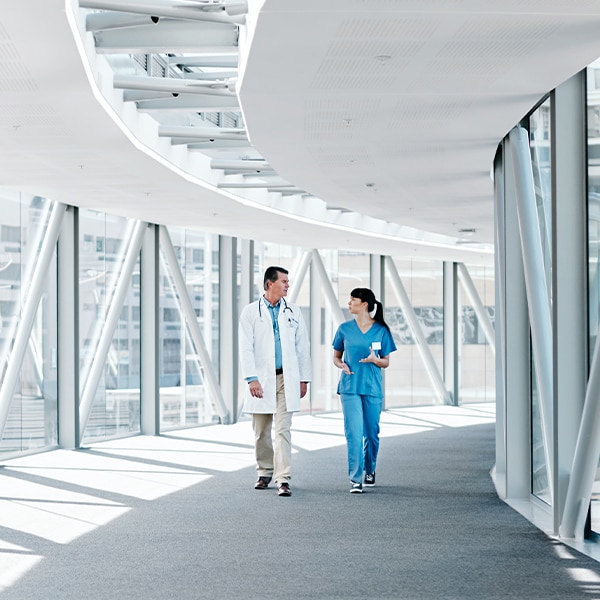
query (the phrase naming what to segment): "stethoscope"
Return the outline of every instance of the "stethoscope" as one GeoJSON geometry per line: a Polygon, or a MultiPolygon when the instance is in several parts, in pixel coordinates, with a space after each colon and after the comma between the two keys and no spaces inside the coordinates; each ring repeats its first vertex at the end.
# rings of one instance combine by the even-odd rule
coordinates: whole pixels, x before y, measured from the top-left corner
{"type": "MultiPolygon", "coordinates": [[[[263,296],[259,301],[258,306],[259,317],[262,322],[263,320],[262,311],[261,306],[262,308],[263,299],[266,303],[266,301],[263,296]]],[[[284,307],[282,313],[285,314],[285,310],[286,312],[288,309],[293,316],[293,312],[292,308],[287,305],[287,303],[283,297],[282,296],[281,301],[283,301],[284,307]]],[[[291,317],[287,320],[291,322],[291,317]]]]}

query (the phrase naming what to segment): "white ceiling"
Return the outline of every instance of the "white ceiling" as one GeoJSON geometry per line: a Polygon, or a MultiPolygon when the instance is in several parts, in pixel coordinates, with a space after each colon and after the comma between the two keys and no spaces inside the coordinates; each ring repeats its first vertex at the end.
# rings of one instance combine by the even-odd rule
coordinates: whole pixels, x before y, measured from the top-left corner
{"type": "MultiPolygon", "coordinates": [[[[0,17],[0,185],[72,204],[169,225],[178,225],[247,238],[323,248],[344,248],[396,255],[431,256],[475,262],[491,260],[483,246],[461,242],[493,243],[493,205],[490,169],[499,139],[548,91],[600,56],[600,2],[579,0],[327,0],[282,0],[250,1],[250,14],[240,32],[240,78],[237,95],[255,155],[223,144],[210,152],[194,152],[158,136],[155,114],[137,112],[135,103],[123,101],[123,90],[113,90],[111,67],[117,59],[95,54],[93,34],[80,30],[86,11],[70,0],[20,0],[4,7],[0,17]],[[275,169],[280,181],[295,185],[311,195],[285,196],[247,188],[217,189],[223,181],[239,180],[210,169],[210,158],[247,158],[262,157],[275,169]],[[402,238],[421,237],[438,242],[429,246],[402,238]],[[68,21],[72,13],[78,21],[80,40],[68,21]],[[476,229],[475,236],[461,240],[460,229],[476,229]],[[318,226],[321,219],[327,220],[328,228],[318,226]]],[[[161,114],[162,124],[188,124],[182,116],[161,114]]],[[[178,5],[201,5],[213,0],[179,0],[178,5]]]]}

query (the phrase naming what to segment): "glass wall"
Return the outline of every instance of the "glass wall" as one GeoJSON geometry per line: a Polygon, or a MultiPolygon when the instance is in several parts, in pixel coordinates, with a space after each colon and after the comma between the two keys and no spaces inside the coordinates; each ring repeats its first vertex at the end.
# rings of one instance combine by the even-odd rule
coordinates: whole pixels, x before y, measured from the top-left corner
{"type": "MultiPolygon", "coordinates": [[[[386,371],[386,408],[411,404],[422,405],[437,402],[434,386],[426,368],[408,321],[393,287],[386,283],[385,288],[385,309],[386,319],[395,339],[398,350],[391,357],[390,367],[386,371]]],[[[439,372],[443,370],[443,262],[395,259],[394,263],[439,372]]]]}
{"type": "MultiPolygon", "coordinates": [[[[471,306],[464,293],[458,295],[462,300],[461,314],[462,320],[459,399],[460,403],[481,402],[489,402],[495,400],[495,349],[491,347],[483,328],[476,314],[475,308],[471,306]]],[[[478,296],[488,316],[493,330],[495,326],[495,293],[494,270],[492,266],[465,264],[478,296]]]]}
{"type": "MultiPolygon", "coordinates": [[[[600,59],[591,64],[587,70],[587,141],[588,165],[588,314],[589,359],[590,363],[597,343],[600,326],[600,278],[598,270],[600,255],[600,59]]],[[[592,531],[600,533],[600,468],[596,473],[596,479],[592,496],[590,521],[592,531]]]]}
{"type": "MultiPolygon", "coordinates": [[[[551,106],[549,98],[535,111],[530,115],[529,122],[530,148],[534,182],[537,213],[543,254],[548,306],[551,306],[552,295],[551,291],[552,279],[552,191],[550,147],[551,141],[550,114],[551,106]]],[[[535,361],[531,352],[532,357],[531,406],[531,449],[532,493],[545,502],[550,503],[550,492],[545,457],[544,440],[542,432],[539,392],[535,375],[535,361]]]]}
{"type": "MultiPolygon", "coordinates": [[[[217,411],[207,391],[203,375],[203,365],[190,335],[188,322],[182,311],[182,306],[169,265],[161,251],[159,295],[159,353],[160,375],[160,421],[162,430],[172,428],[218,422],[217,411]]],[[[218,373],[219,323],[219,255],[218,236],[171,227],[169,234],[204,341],[214,369],[218,373]]]]}
{"type": "Polygon", "coordinates": [[[14,391],[3,389],[7,382],[7,371],[12,355],[22,310],[28,297],[29,289],[37,264],[53,205],[51,201],[36,196],[32,197],[4,191],[0,194],[0,375],[3,393],[10,393],[7,404],[0,412],[0,452],[7,453],[26,451],[57,445],[57,391],[56,252],[46,275],[41,296],[14,391]]]}
{"type": "MultiPolygon", "coordinates": [[[[228,386],[215,390],[219,377],[229,376],[220,370],[220,310],[232,300],[220,301],[220,273],[219,236],[175,227],[160,237],[156,291],[158,340],[145,340],[141,325],[141,243],[146,224],[81,208],[62,224],[78,232],[77,272],[71,284],[79,303],[73,322],[78,333],[79,386],[80,443],[88,443],[141,432],[141,410],[154,411],[154,398],[149,393],[149,405],[141,397],[141,352],[154,353],[158,370],[158,426],[161,431],[219,422],[223,413],[235,407],[231,397],[214,398],[228,386]],[[182,280],[193,311],[180,297],[182,280]],[[209,368],[216,378],[205,377],[209,368]]],[[[337,388],[340,371],[333,366],[331,344],[339,322],[351,318],[346,305],[353,287],[371,287],[371,255],[360,251],[316,250],[255,241],[253,258],[254,300],[262,294],[262,277],[267,265],[281,265],[290,271],[291,293],[303,314],[311,337],[314,376],[309,395],[302,400],[303,413],[340,410],[337,388]]],[[[0,403],[1,451],[15,453],[59,444],[57,384],[58,347],[57,296],[57,257],[53,256],[25,355],[21,361],[19,379],[8,402],[0,403]]],[[[7,195],[0,197],[0,335],[3,384],[11,349],[19,329],[20,316],[45,237],[53,204],[48,200],[7,195]]],[[[436,402],[433,386],[388,276],[382,300],[386,317],[398,346],[385,373],[387,407],[436,402]]],[[[396,266],[441,373],[443,351],[442,262],[397,259],[396,266]]],[[[466,318],[471,329],[464,343],[486,346],[471,312],[466,318]]],[[[480,292],[488,302],[490,272],[473,272],[480,292]]],[[[248,264],[239,249],[246,246],[237,240],[238,254],[234,297],[239,291],[242,265],[248,264]]],[[[69,277],[61,279],[61,291],[68,286],[69,277]]],[[[489,381],[484,372],[477,381],[489,381]]],[[[144,261],[145,268],[150,268],[154,261],[144,261]]]]}
{"type": "Polygon", "coordinates": [[[80,371],[80,394],[89,393],[89,386],[95,389],[90,413],[82,440],[87,441],[139,432],[140,426],[140,278],[139,255],[127,291],[126,298],[120,310],[120,315],[114,331],[107,330],[107,314],[111,308],[133,231],[134,222],[129,220],[90,210],[80,210],[79,215],[79,301],[80,371]],[[105,336],[112,338],[106,357],[100,357],[104,364],[99,380],[95,374],[94,360],[98,360],[98,351],[105,336]]]}

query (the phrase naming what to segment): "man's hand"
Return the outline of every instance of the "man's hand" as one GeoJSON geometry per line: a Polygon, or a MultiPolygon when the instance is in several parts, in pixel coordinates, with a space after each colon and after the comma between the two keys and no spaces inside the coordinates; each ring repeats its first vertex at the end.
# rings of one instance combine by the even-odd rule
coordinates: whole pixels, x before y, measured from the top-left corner
{"type": "Polygon", "coordinates": [[[253,380],[248,383],[251,396],[258,398],[262,398],[263,396],[263,389],[259,381],[257,380],[253,380]]]}

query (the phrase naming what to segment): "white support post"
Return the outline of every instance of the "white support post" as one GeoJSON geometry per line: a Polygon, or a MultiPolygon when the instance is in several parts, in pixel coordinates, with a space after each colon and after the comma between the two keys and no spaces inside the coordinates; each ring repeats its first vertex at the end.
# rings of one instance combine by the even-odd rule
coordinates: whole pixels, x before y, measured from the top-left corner
{"type": "Polygon", "coordinates": [[[42,244],[29,285],[23,295],[24,301],[12,349],[8,357],[6,370],[0,391],[0,440],[2,438],[9,412],[10,405],[15,391],[21,370],[22,362],[26,351],[46,279],[56,246],[66,209],[66,205],[56,202],[53,208],[42,244]]]}
{"type": "Polygon", "coordinates": [[[229,415],[238,415],[238,377],[237,328],[238,314],[236,289],[237,267],[237,249],[236,238],[225,236],[219,236],[219,354],[220,388],[223,398],[229,399],[227,410],[229,415]]]}
{"type": "Polygon", "coordinates": [[[87,378],[83,383],[83,388],[80,401],[80,436],[83,437],[88,422],[97,388],[104,369],[104,365],[110,348],[127,293],[129,289],[134,268],[139,255],[145,231],[147,226],[145,222],[138,221],[135,225],[125,257],[122,270],[116,284],[112,300],[108,309],[102,331],[93,358],[87,378]]]}
{"type": "Polygon", "coordinates": [[[237,311],[241,311],[241,308],[254,301],[254,241],[250,240],[240,240],[241,252],[240,294],[240,300],[237,311]]]}
{"type": "Polygon", "coordinates": [[[505,359],[506,349],[506,342],[505,315],[506,307],[504,299],[505,289],[506,249],[505,205],[504,162],[503,144],[498,149],[494,162],[493,178],[494,182],[494,220],[495,254],[494,258],[495,276],[495,320],[497,333],[495,337],[496,406],[495,449],[494,481],[499,497],[506,498],[507,483],[506,436],[506,398],[505,389],[506,367],[505,359]]]}
{"type": "Polygon", "coordinates": [[[460,307],[457,280],[457,270],[456,263],[444,260],[443,267],[443,377],[445,388],[449,390],[454,405],[459,405],[460,371],[460,351],[459,338],[461,330],[459,316],[460,307]]]}
{"type": "Polygon", "coordinates": [[[479,325],[482,327],[487,343],[495,354],[495,336],[494,329],[488,314],[481,300],[466,266],[462,263],[457,263],[458,277],[469,300],[475,311],[479,325]]]}
{"type": "Polygon", "coordinates": [[[514,177],[519,229],[521,243],[529,317],[536,376],[538,385],[540,414],[545,458],[549,483],[553,481],[552,444],[552,413],[553,391],[552,353],[553,343],[550,301],[548,297],[540,231],[536,209],[535,192],[529,145],[528,131],[521,127],[515,127],[509,134],[511,155],[514,177]]]}
{"type": "Polygon", "coordinates": [[[66,212],[62,229],[58,241],[58,264],[57,268],[58,284],[57,296],[58,346],[57,353],[60,358],[58,362],[58,423],[59,447],[69,449],[78,448],[80,443],[79,432],[79,314],[78,310],[79,304],[78,268],[79,260],[78,208],[70,207],[66,212]]]}
{"type": "Polygon", "coordinates": [[[389,275],[390,281],[414,336],[418,350],[428,375],[434,388],[438,400],[442,403],[452,405],[452,399],[445,386],[434,359],[431,353],[407,293],[403,285],[393,259],[386,255],[386,274],[389,275]]]}
{"type": "Polygon", "coordinates": [[[160,387],[159,338],[159,254],[158,226],[150,225],[145,229],[141,255],[140,327],[141,359],[141,390],[140,423],[141,433],[147,435],[160,435],[160,387]]]}
{"type": "Polygon", "coordinates": [[[551,106],[553,201],[552,230],[553,247],[552,268],[554,352],[554,452],[555,477],[554,482],[554,531],[560,531],[561,523],[567,514],[568,529],[575,523],[576,529],[567,532],[582,540],[600,452],[600,431],[598,427],[599,399],[598,392],[586,393],[588,358],[588,336],[586,270],[578,267],[587,264],[587,181],[586,74],[584,70],[557,87],[553,94],[551,106]],[[567,508],[566,501],[571,485],[573,489],[567,508]],[[576,502],[582,502],[581,514],[576,502]]]}
{"type": "Polygon", "coordinates": [[[219,415],[223,424],[230,424],[230,418],[209,353],[206,347],[188,292],[168,231],[165,226],[160,226],[160,239],[161,249],[169,266],[171,275],[178,295],[182,314],[186,321],[188,329],[196,350],[199,355],[204,379],[211,397],[214,401],[219,415]]]}
{"type": "MultiPolygon", "coordinates": [[[[311,415],[319,392],[322,388],[322,378],[321,378],[323,358],[316,349],[320,348],[321,326],[321,287],[319,284],[321,278],[314,263],[310,263],[311,267],[309,272],[310,322],[309,326],[310,336],[311,357],[312,371],[312,381],[309,387],[310,399],[310,409],[311,415]]],[[[331,402],[328,397],[327,402],[331,402]]],[[[326,409],[330,409],[327,404],[326,409]]]]}

